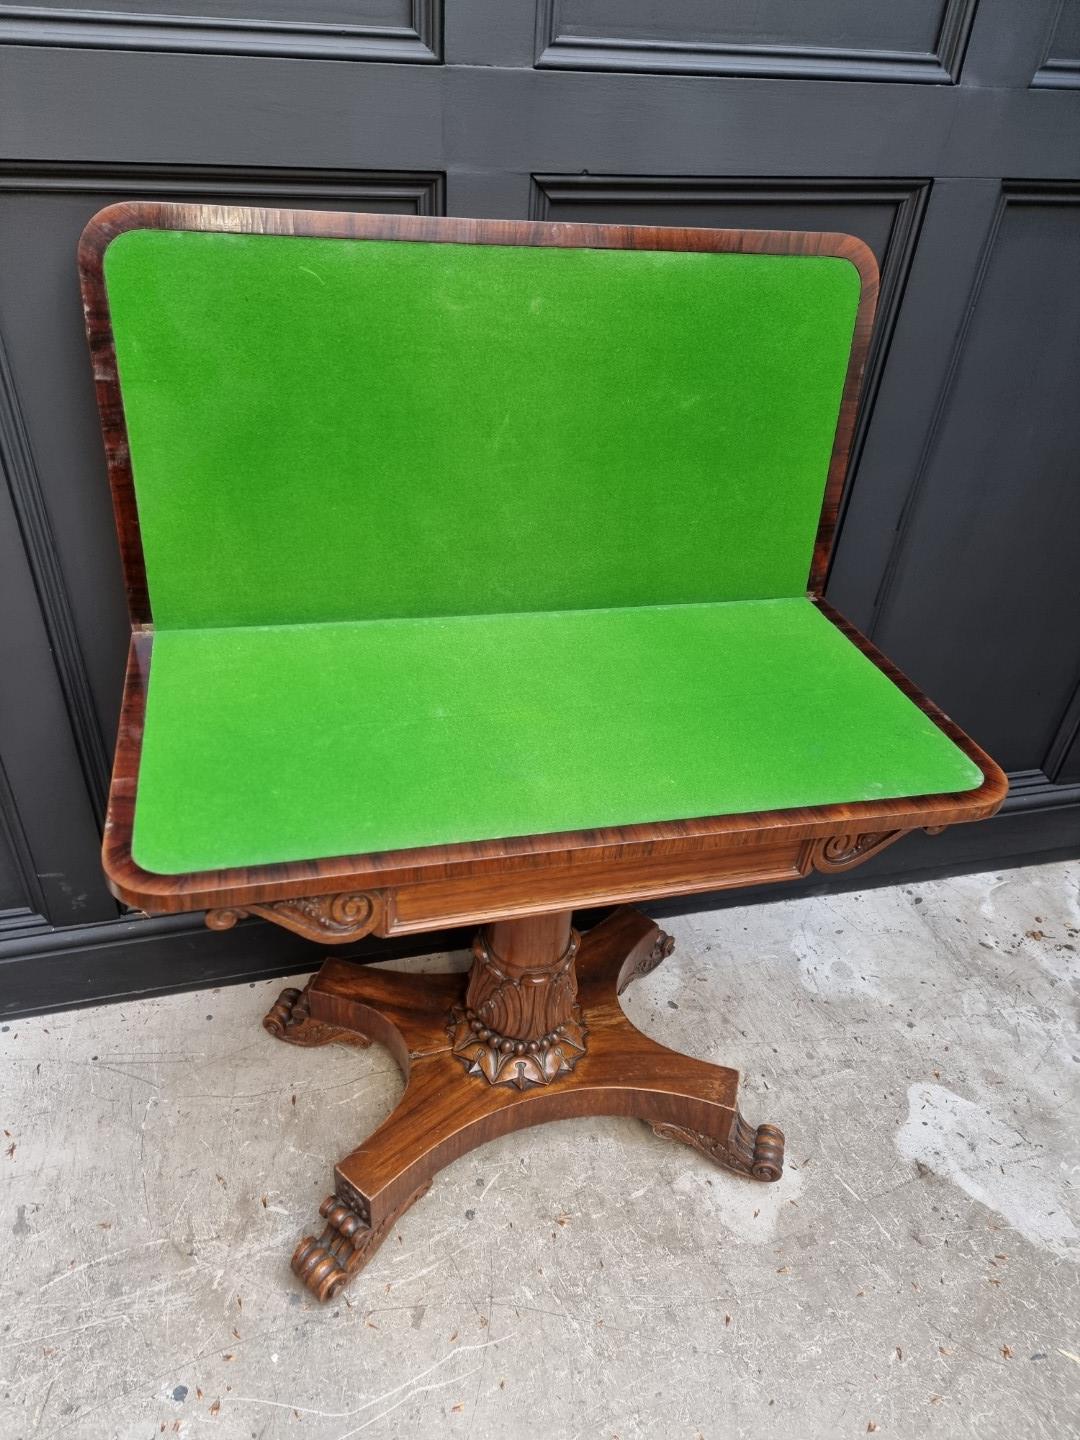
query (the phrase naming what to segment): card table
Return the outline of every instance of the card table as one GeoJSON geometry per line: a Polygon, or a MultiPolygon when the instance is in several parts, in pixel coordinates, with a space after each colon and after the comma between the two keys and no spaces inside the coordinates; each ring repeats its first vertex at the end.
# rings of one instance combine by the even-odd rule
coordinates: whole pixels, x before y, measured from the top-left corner
{"type": "Polygon", "coordinates": [[[131,618],[131,646],[103,849],[106,878],[119,899],[150,914],[201,910],[217,930],[256,915],[327,946],[457,925],[475,927],[470,975],[404,975],[328,960],[303,990],[285,990],[263,1023],[272,1036],[296,1045],[379,1042],[391,1050],[408,1080],[398,1109],[338,1165],[321,1235],[301,1240],[292,1269],[320,1300],[336,1295],[445,1164],[488,1139],[538,1123],[595,1113],[635,1117],[721,1166],[763,1182],[782,1174],[784,1135],[739,1115],[737,1071],[675,1054],[635,1029],[617,997],[671,953],[672,941],[634,902],[847,870],[908,833],[990,817],[1006,794],[1003,772],[823,598],[878,288],[873,255],[853,236],[274,211],[148,202],[112,205],[89,223],[79,250],[86,320],[131,618]],[[600,906],[612,913],[582,935],[572,912],[600,906]]]}

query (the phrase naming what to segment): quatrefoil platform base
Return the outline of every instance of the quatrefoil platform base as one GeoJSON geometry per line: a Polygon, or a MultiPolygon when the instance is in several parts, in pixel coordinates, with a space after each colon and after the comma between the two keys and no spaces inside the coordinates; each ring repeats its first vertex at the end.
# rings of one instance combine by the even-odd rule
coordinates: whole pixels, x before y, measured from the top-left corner
{"type": "Polygon", "coordinates": [[[625,907],[582,936],[572,929],[570,912],[488,924],[476,936],[471,974],[406,974],[328,960],[303,991],[285,990],[263,1022],[274,1037],[302,1046],[344,1041],[386,1045],[406,1075],[405,1093],[385,1123],[336,1166],[334,1193],[322,1204],[323,1233],[302,1239],[291,1268],[318,1300],[330,1300],[366,1264],[399,1217],[425,1192],[441,1167],[490,1139],[536,1124],[593,1114],[638,1117],[662,1137],[682,1141],[719,1166],[760,1181],[776,1181],[783,1169],[784,1135],[772,1125],[749,1126],[737,1111],[738,1072],[669,1051],[634,1027],[622,1011],[618,995],[670,955],[674,942],[650,918],[625,907]]]}

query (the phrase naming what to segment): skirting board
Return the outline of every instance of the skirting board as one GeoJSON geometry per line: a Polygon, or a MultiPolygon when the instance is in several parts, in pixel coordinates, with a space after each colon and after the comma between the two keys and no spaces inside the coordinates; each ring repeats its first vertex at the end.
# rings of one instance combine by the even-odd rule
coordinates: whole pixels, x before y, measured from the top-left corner
{"type": "MultiPolygon", "coordinates": [[[[23,1016],[175,992],[245,983],[317,969],[327,949],[259,920],[244,921],[231,931],[215,932],[202,928],[201,917],[181,915],[51,930],[0,941],[0,1021],[6,1024],[23,1016]]],[[[961,874],[1080,857],[1080,800],[1070,786],[1070,803],[1025,809],[1011,801],[999,816],[982,824],[957,827],[941,836],[911,835],[852,872],[828,878],[818,875],[799,882],[684,897],[643,907],[656,916],[913,882],[961,874]]],[[[466,947],[469,932],[449,930],[394,939],[372,938],[334,950],[338,958],[367,962],[466,947]]],[[[589,912],[579,917],[580,924],[593,924],[603,912],[589,912]]]]}

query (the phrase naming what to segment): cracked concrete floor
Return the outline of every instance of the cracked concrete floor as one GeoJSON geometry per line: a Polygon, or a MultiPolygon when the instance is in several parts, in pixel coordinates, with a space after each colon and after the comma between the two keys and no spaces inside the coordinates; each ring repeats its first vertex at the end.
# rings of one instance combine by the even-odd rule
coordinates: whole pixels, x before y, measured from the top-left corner
{"type": "Polygon", "coordinates": [[[799,1437],[1057,1437],[1080,1434],[1078,1054],[1074,1006],[1080,944],[1079,863],[691,915],[672,921],[676,955],[625,997],[636,1023],[673,1047],[744,1070],[743,1112],[787,1129],[789,1169],[771,1188],[733,1177],[629,1120],[570,1121],[498,1140],[447,1168],[341,1300],[321,1310],[292,1281],[287,1259],[329,1188],[332,1163],[390,1110],[401,1084],[385,1050],[292,1050],[258,1027],[282,981],[15,1021],[0,1034],[4,1131],[0,1351],[0,1434],[7,1440],[149,1440],[162,1434],[252,1440],[412,1437],[799,1437]]]}

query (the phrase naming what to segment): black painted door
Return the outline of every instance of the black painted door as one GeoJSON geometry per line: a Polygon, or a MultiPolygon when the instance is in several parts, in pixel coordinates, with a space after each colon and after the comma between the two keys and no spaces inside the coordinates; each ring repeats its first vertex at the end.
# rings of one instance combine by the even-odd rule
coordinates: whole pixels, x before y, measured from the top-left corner
{"type": "Polygon", "coordinates": [[[882,264],[883,293],[830,596],[1014,774],[1014,791],[1002,818],[931,842],[911,839],[881,859],[880,874],[978,862],[996,865],[1080,846],[1080,0],[910,0],[887,6],[844,0],[453,0],[113,0],[109,6],[0,4],[0,604],[0,892],[9,1005],[63,1001],[270,967],[265,936],[204,937],[193,921],[124,920],[103,886],[96,853],[127,638],[125,615],[75,280],[74,245],[85,219],[111,199],[142,196],[487,216],[850,230],[868,240],[882,264]]]}

